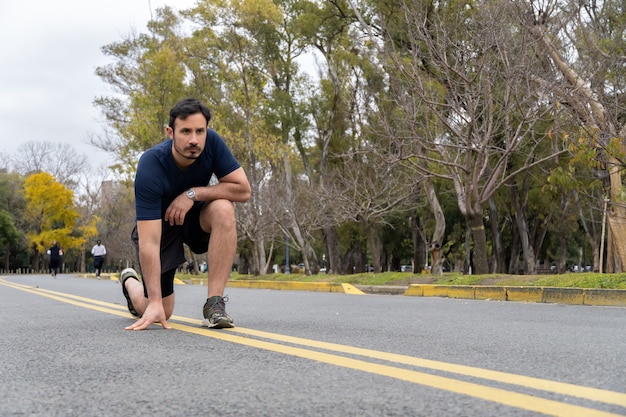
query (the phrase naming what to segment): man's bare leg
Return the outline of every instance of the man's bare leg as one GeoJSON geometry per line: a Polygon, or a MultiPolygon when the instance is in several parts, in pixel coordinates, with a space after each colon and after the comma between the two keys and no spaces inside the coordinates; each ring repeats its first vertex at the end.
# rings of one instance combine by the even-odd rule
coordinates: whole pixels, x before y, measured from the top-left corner
{"type": "Polygon", "coordinates": [[[224,290],[228,281],[236,253],[237,247],[237,236],[234,209],[233,203],[227,200],[216,200],[204,207],[201,216],[200,220],[203,230],[207,231],[211,234],[208,248],[207,260],[208,264],[208,297],[217,296],[223,296],[224,290]]]}
{"type": "MultiPolygon", "coordinates": [[[[139,315],[142,316],[148,304],[148,299],[144,296],[143,285],[137,280],[130,278],[124,282],[127,291],[131,299],[133,306],[139,315]]],[[[162,301],[166,318],[169,319],[173,313],[174,303],[174,294],[164,297],[162,301]]]]}
{"type": "Polygon", "coordinates": [[[237,236],[233,202],[226,200],[215,200],[204,207],[200,217],[200,223],[203,230],[211,234],[209,241],[207,258],[208,262],[208,297],[203,309],[204,320],[202,324],[210,328],[228,328],[233,327],[233,320],[225,311],[225,300],[223,295],[230,273],[236,252],[237,244],[237,236]]]}

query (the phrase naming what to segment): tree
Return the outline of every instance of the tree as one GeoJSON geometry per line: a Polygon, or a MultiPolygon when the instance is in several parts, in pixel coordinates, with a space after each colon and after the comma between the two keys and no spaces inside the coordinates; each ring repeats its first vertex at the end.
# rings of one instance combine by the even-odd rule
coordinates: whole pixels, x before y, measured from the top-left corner
{"type": "Polygon", "coordinates": [[[77,178],[87,164],[87,156],[78,153],[70,144],[60,144],[49,142],[42,142],[30,141],[20,145],[13,160],[16,170],[25,176],[31,174],[41,172],[48,172],[53,176],[61,183],[73,189],[77,183],[77,178]]]}
{"type": "Polygon", "coordinates": [[[131,233],[135,223],[135,214],[134,197],[132,185],[123,182],[104,180],[97,188],[94,213],[97,213],[97,228],[98,236],[106,246],[107,252],[106,263],[110,266],[119,270],[129,267],[137,267],[137,257],[135,245],[131,238],[131,233]]]}
{"type": "Polygon", "coordinates": [[[188,42],[191,50],[199,52],[194,54],[192,68],[205,68],[218,85],[211,97],[215,116],[213,122],[217,131],[227,139],[229,145],[247,173],[253,190],[251,200],[244,205],[237,205],[238,227],[250,244],[249,250],[242,254],[248,270],[254,274],[266,273],[270,263],[266,246],[273,238],[272,229],[276,230],[277,214],[284,214],[284,209],[273,206],[270,184],[275,183],[275,168],[287,147],[281,143],[280,122],[270,118],[272,96],[276,91],[272,84],[286,70],[281,66],[288,66],[287,70],[296,71],[281,61],[284,53],[287,60],[293,59],[289,47],[283,52],[281,30],[286,16],[272,1],[227,2],[216,4],[211,9],[201,5],[185,13],[200,25],[188,42]]]}
{"type": "MultiPolygon", "coordinates": [[[[104,236],[103,232],[107,231],[107,227],[101,220],[99,213],[105,213],[105,204],[111,204],[112,194],[109,189],[112,185],[112,181],[104,181],[108,174],[108,170],[102,167],[95,173],[85,172],[79,178],[79,183],[81,192],[78,196],[78,210],[80,215],[77,221],[77,226],[81,231],[84,238],[85,242],[80,252],[80,258],[78,261],[78,270],[84,273],[87,269],[86,258],[90,248],[89,241],[98,235],[101,240],[104,236]]],[[[109,256],[106,258],[110,259],[113,257],[109,256]]]]}
{"type": "MultiPolygon", "coordinates": [[[[0,173],[0,215],[2,218],[0,221],[0,253],[3,253],[4,266],[5,270],[11,270],[11,258],[18,254],[24,239],[23,224],[23,214],[25,203],[23,189],[23,177],[16,173],[0,173]]],[[[24,266],[13,262],[18,266],[24,266]]]]}
{"type": "MultiPolygon", "coordinates": [[[[540,92],[529,77],[529,69],[536,63],[526,49],[530,36],[516,32],[506,2],[480,2],[476,6],[471,2],[426,2],[416,1],[399,1],[401,26],[406,30],[400,40],[391,37],[396,31],[382,30],[387,37],[385,62],[390,66],[390,94],[397,106],[395,113],[404,116],[403,126],[398,123],[398,117],[389,125],[402,127],[394,130],[396,156],[426,177],[434,176],[452,182],[459,209],[466,219],[472,236],[474,272],[481,274],[489,272],[487,239],[484,222],[485,209],[496,191],[521,171],[554,158],[562,149],[546,155],[536,154],[539,145],[549,137],[534,128],[550,116],[552,109],[542,102],[540,92]],[[518,153],[525,156],[516,172],[506,172],[512,157],[518,153]],[[419,119],[413,115],[426,113],[419,119]]],[[[397,26],[398,21],[388,22],[397,26]]]]}
{"type": "MultiPolygon", "coordinates": [[[[381,272],[383,259],[382,234],[384,226],[388,226],[393,217],[409,212],[414,201],[413,196],[413,186],[407,172],[385,163],[376,152],[370,152],[365,147],[361,153],[349,153],[344,159],[343,164],[338,164],[330,170],[331,177],[335,179],[332,183],[326,183],[326,198],[333,203],[333,217],[338,224],[356,220],[360,222],[367,239],[367,247],[371,256],[371,263],[374,272],[381,272]]],[[[359,273],[364,265],[356,265],[356,269],[359,273]]]]}
{"type": "Polygon", "coordinates": [[[0,248],[4,248],[4,270],[10,270],[10,250],[11,246],[17,243],[19,236],[18,232],[14,225],[15,221],[12,215],[5,210],[0,210],[0,248]]]}
{"type": "Polygon", "coordinates": [[[536,52],[548,70],[535,75],[535,81],[557,98],[577,121],[579,125],[588,135],[590,145],[595,147],[609,179],[608,193],[610,201],[607,272],[622,272],[626,266],[626,228],[623,221],[626,217],[624,190],[622,175],[624,144],[626,140],[626,125],[624,121],[626,74],[623,64],[626,54],[626,40],[622,37],[626,26],[624,3],[619,1],[585,2],[547,0],[517,2],[518,17],[522,27],[535,38],[537,47],[536,52]]]}
{"type": "MultiPolygon", "coordinates": [[[[527,1],[446,1],[416,0],[368,1],[249,0],[201,2],[177,15],[167,8],[160,10],[145,34],[132,34],[124,41],[106,46],[104,51],[117,61],[97,71],[121,96],[97,98],[109,126],[100,145],[119,156],[121,170],[132,176],[138,154],[161,139],[168,108],[182,95],[193,95],[208,103],[213,113],[212,126],[224,136],[251,180],[253,199],[246,205],[237,205],[241,266],[246,272],[263,273],[282,256],[276,252],[287,238],[308,273],[316,272],[317,254],[323,245],[330,271],[344,273],[362,268],[370,259],[377,269],[397,265],[393,250],[405,251],[406,237],[394,239],[392,228],[410,224],[417,272],[426,262],[428,244],[434,273],[441,269],[444,261],[479,273],[490,271],[533,272],[539,260],[556,260],[561,267],[571,261],[572,239],[598,251],[598,214],[602,212],[603,185],[617,194],[623,149],[618,132],[623,120],[625,71],[619,66],[625,49],[620,35],[625,24],[619,2],[527,1]],[[595,154],[588,163],[572,164],[571,160],[590,155],[575,143],[586,140],[595,154]],[[600,123],[602,116],[617,128],[600,123]]],[[[610,242],[619,233],[620,199],[612,196],[610,242]]],[[[609,245],[610,253],[619,253],[619,246],[609,245]]]]}
{"type": "Polygon", "coordinates": [[[157,18],[149,23],[150,35],[129,35],[124,41],[110,44],[101,48],[105,54],[116,59],[114,63],[96,69],[96,74],[115,89],[122,97],[97,97],[93,102],[104,114],[107,125],[104,135],[91,135],[89,139],[91,144],[114,154],[119,162],[113,167],[132,178],[139,154],[165,138],[165,127],[169,121],[169,110],[179,100],[189,94],[184,82],[187,75],[183,53],[185,49],[177,32],[180,28],[181,20],[168,6],[157,10],[157,18]]]}
{"type": "MultiPolygon", "coordinates": [[[[311,97],[309,105],[310,114],[313,121],[312,134],[315,145],[315,155],[317,163],[313,170],[309,171],[309,179],[318,196],[326,196],[326,187],[332,187],[334,171],[333,166],[343,164],[343,156],[350,152],[356,138],[360,135],[351,119],[356,115],[350,99],[355,90],[351,84],[355,81],[353,69],[358,66],[355,62],[358,57],[351,31],[355,19],[348,4],[345,0],[329,2],[303,2],[302,12],[297,23],[305,40],[323,60],[318,75],[320,79],[319,87],[311,97]]],[[[330,271],[341,274],[346,273],[341,260],[340,241],[336,223],[323,225],[323,237],[330,271]]],[[[320,214],[332,219],[332,210],[320,214]]],[[[325,202],[332,205],[332,199],[325,202]]]]}
{"type": "Polygon", "coordinates": [[[80,249],[85,240],[83,237],[75,234],[74,227],[79,216],[73,201],[73,192],[69,189],[55,180],[53,176],[44,172],[27,176],[24,184],[25,196],[27,204],[24,216],[30,226],[27,235],[29,245],[35,252],[36,269],[39,269],[40,255],[44,253],[52,241],[57,241],[65,251],[72,249],[80,249]]]}

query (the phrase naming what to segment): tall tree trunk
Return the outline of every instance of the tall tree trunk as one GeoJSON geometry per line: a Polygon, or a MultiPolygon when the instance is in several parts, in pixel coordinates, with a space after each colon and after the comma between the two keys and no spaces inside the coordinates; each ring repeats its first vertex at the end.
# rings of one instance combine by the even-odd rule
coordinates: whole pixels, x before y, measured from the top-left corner
{"type": "Polygon", "coordinates": [[[258,241],[252,239],[251,243],[252,245],[251,254],[251,258],[252,259],[248,258],[248,266],[249,270],[252,275],[257,276],[261,273],[260,269],[259,256],[259,248],[258,241]]]}
{"type": "Polygon", "coordinates": [[[30,258],[30,264],[29,264],[33,272],[36,271],[36,273],[42,272],[40,270],[40,263],[39,259],[40,255],[38,252],[34,252],[34,253],[30,258]]]}
{"type": "Polygon", "coordinates": [[[238,269],[238,273],[244,275],[246,275],[250,273],[250,269],[249,260],[248,256],[245,255],[240,253],[239,258],[238,269]]]}
{"type": "Polygon", "coordinates": [[[464,245],[465,252],[464,267],[464,273],[470,273],[474,272],[472,269],[472,232],[470,222],[466,217],[466,229],[464,245]]]}
{"type": "Polygon", "coordinates": [[[539,254],[543,245],[548,230],[548,226],[552,220],[552,215],[548,214],[542,219],[537,219],[533,228],[531,234],[534,238],[532,242],[532,245],[535,256],[535,266],[537,263],[539,254]]]}
{"type": "Polygon", "coordinates": [[[519,236],[519,232],[517,227],[512,227],[512,232],[510,250],[510,256],[508,268],[508,274],[518,274],[520,269],[519,266],[520,241],[519,236]]]}
{"type": "Polygon", "coordinates": [[[425,258],[426,246],[426,242],[423,236],[423,233],[421,229],[420,218],[417,216],[413,216],[411,219],[412,239],[413,245],[413,262],[414,260],[413,271],[415,274],[419,273],[423,270],[425,266],[427,261],[425,258]]]}
{"type": "Polygon", "coordinates": [[[521,203],[519,200],[519,193],[518,188],[514,183],[510,189],[510,195],[515,214],[515,221],[518,232],[521,245],[524,263],[524,273],[532,275],[536,273],[536,259],[534,250],[530,242],[530,232],[523,208],[521,203]]]}
{"type": "Polygon", "coordinates": [[[346,273],[346,272],[342,266],[341,257],[341,253],[337,231],[334,226],[323,228],[323,236],[324,244],[326,249],[328,266],[327,267],[329,274],[335,274],[342,275],[346,273]]]}
{"type": "MultiPolygon", "coordinates": [[[[619,138],[623,147],[623,143],[626,136],[626,125],[622,125],[619,129],[607,116],[609,112],[591,88],[592,83],[581,78],[577,72],[562,56],[546,32],[544,24],[537,24],[538,20],[533,14],[533,9],[528,9],[533,19],[527,21],[526,27],[534,37],[566,81],[570,90],[567,96],[566,101],[584,124],[587,131],[592,132],[598,132],[598,152],[605,152],[609,144],[607,139],[614,138],[619,138]]],[[[610,234],[607,243],[607,272],[623,272],[626,265],[626,225],[622,225],[622,219],[626,217],[626,206],[614,204],[608,218],[610,234]]],[[[612,155],[607,155],[610,186],[610,200],[620,204],[623,200],[623,185],[621,179],[622,162],[612,155]]],[[[544,23],[550,19],[539,19],[544,23]]]]}
{"type": "Polygon", "coordinates": [[[433,185],[429,178],[425,178],[423,181],[423,186],[435,220],[435,227],[429,248],[431,255],[432,264],[431,267],[431,273],[439,275],[443,274],[443,269],[441,251],[445,234],[446,222],[444,213],[439,202],[433,185]]]}
{"type": "Polygon", "coordinates": [[[346,252],[343,258],[342,263],[342,267],[344,271],[349,274],[356,273],[360,273],[365,272],[366,256],[364,249],[363,251],[362,243],[360,239],[352,240],[352,245],[346,252]]]}
{"type": "Polygon", "coordinates": [[[488,201],[489,219],[492,235],[492,256],[494,260],[493,270],[490,272],[497,273],[506,273],[506,260],[504,252],[504,246],[502,240],[502,235],[500,227],[499,211],[492,196],[488,201]]]}
{"type": "MultiPolygon", "coordinates": [[[[626,225],[623,221],[626,216],[626,208],[620,204],[612,204],[607,218],[608,222],[607,247],[606,273],[619,273],[624,272],[626,265],[626,225]]],[[[614,158],[610,158],[609,164],[613,167],[610,170],[610,201],[615,202],[622,202],[622,193],[621,174],[622,164],[614,158]]]]}
{"type": "Polygon", "coordinates": [[[382,244],[380,236],[379,229],[377,226],[366,221],[365,227],[366,231],[368,244],[368,248],[372,258],[372,262],[373,272],[378,273],[382,272],[381,265],[382,244]]]}
{"type": "MultiPolygon", "coordinates": [[[[293,225],[291,229],[293,233],[294,238],[298,245],[301,249],[300,251],[303,259],[303,263],[305,268],[305,275],[310,276],[312,272],[311,263],[311,256],[310,245],[303,235],[301,231],[300,227],[294,219],[292,225],[293,225]]],[[[312,259],[315,260],[315,258],[312,259]]]]}
{"type": "Polygon", "coordinates": [[[256,271],[253,270],[254,275],[259,275],[267,273],[267,267],[266,263],[267,263],[265,244],[264,240],[260,240],[254,242],[255,251],[253,252],[257,254],[254,264],[255,262],[256,271]]]}
{"type": "Polygon", "coordinates": [[[566,238],[563,234],[559,235],[560,251],[559,258],[557,262],[557,270],[561,273],[565,273],[567,270],[567,243],[566,238]]]}
{"type": "Polygon", "coordinates": [[[473,243],[473,262],[474,268],[473,273],[479,275],[488,273],[489,269],[487,251],[487,245],[485,229],[483,220],[482,211],[477,210],[469,216],[468,221],[471,231],[473,243]]]}
{"type": "MultiPolygon", "coordinates": [[[[309,266],[309,262],[307,250],[308,242],[304,237],[301,231],[297,221],[294,217],[294,210],[292,209],[287,212],[287,228],[292,231],[292,234],[296,244],[300,249],[304,265],[305,263],[305,271],[306,275],[311,275],[311,270],[309,266]]],[[[288,153],[284,151],[283,158],[283,164],[285,173],[286,195],[286,202],[294,201],[293,195],[292,176],[293,175],[288,153]]]]}
{"type": "Polygon", "coordinates": [[[81,246],[81,252],[80,261],[79,272],[83,273],[86,272],[86,243],[83,243],[81,246]]]}
{"type": "MultiPolygon", "coordinates": [[[[616,214],[612,211],[608,216],[607,252],[606,273],[619,273],[624,271],[626,256],[626,224],[622,223],[626,213],[622,214],[616,214]],[[619,239],[618,237],[624,237],[623,239],[619,239]]],[[[622,212],[621,208],[614,211],[622,212]]]]}

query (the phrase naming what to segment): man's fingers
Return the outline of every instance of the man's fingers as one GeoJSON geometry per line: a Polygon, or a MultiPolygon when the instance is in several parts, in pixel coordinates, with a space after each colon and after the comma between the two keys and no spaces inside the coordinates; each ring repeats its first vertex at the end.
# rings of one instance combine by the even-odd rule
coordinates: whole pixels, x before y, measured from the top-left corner
{"type": "MultiPolygon", "coordinates": [[[[148,320],[144,320],[142,319],[129,326],[125,327],[125,330],[143,330],[149,327],[153,322],[152,322],[148,320]]],[[[163,320],[158,322],[158,324],[161,324],[163,328],[168,330],[171,329],[166,320],[163,320]]]]}
{"type": "Polygon", "coordinates": [[[143,320],[135,322],[133,325],[132,325],[125,328],[125,330],[142,330],[148,327],[150,323],[146,324],[143,321],[143,320]]]}
{"type": "Polygon", "coordinates": [[[152,323],[144,318],[137,321],[131,325],[125,328],[125,330],[142,330],[147,328],[152,323]]]}

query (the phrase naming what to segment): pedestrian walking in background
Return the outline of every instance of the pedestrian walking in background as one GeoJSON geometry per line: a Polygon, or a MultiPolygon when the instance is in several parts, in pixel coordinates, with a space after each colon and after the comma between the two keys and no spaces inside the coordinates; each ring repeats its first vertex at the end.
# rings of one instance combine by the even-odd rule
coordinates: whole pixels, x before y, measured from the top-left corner
{"type": "Polygon", "coordinates": [[[61,257],[64,255],[62,250],[56,241],[53,241],[51,247],[47,250],[47,254],[49,257],[49,266],[52,277],[56,278],[56,276],[59,271],[61,261],[61,257]]]}
{"type": "Polygon", "coordinates": [[[106,254],[106,250],[105,246],[101,244],[101,240],[98,239],[96,245],[93,246],[91,252],[94,257],[94,267],[97,279],[100,279],[100,275],[102,267],[104,262],[104,258],[106,254]]]}

